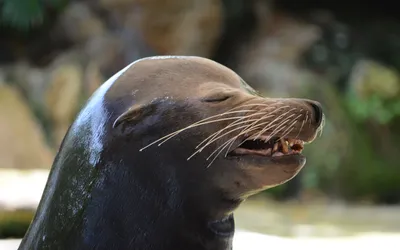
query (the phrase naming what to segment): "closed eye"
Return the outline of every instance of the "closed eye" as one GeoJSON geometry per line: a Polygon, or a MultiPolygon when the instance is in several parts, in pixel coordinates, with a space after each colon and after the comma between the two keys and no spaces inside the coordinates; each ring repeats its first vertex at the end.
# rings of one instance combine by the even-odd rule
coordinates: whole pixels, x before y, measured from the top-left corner
{"type": "Polygon", "coordinates": [[[215,103],[216,102],[222,102],[227,100],[233,96],[225,94],[220,93],[222,94],[213,95],[208,97],[203,98],[202,101],[205,102],[215,103]]]}

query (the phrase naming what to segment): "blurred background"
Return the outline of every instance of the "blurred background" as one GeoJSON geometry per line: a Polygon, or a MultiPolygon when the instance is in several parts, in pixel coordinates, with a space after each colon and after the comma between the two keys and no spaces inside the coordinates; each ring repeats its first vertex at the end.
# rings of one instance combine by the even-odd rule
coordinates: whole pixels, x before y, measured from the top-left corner
{"type": "Polygon", "coordinates": [[[396,7],[389,1],[358,2],[354,1],[270,0],[31,0],[0,0],[0,238],[21,238],[28,226],[41,196],[51,164],[66,131],[77,113],[87,99],[104,81],[129,63],[143,57],[157,55],[195,55],[210,58],[233,69],[247,82],[266,96],[277,97],[303,97],[317,100],[323,104],[327,119],[323,135],[304,150],[308,158],[306,168],[293,180],[279,187],[268,190],[246,202],[236,213],[236,223],[238,228],[266,234],[293,237],[318,237],[349,236],[362,233],[400,233],[400,43],[400,19],[396,7]]]}

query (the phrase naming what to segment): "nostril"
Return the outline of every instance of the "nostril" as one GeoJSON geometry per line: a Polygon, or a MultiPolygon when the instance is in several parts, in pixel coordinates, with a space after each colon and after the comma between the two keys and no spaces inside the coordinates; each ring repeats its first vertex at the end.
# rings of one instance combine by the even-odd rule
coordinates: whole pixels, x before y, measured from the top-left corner
{"type": "Polygon", "coordinates": [[[317,102],[309,102],[314,111],[314,121],[318,127],[319,126],[320,126],[322,122],[323,118],[323,113],[321,105],[317,102]]]}

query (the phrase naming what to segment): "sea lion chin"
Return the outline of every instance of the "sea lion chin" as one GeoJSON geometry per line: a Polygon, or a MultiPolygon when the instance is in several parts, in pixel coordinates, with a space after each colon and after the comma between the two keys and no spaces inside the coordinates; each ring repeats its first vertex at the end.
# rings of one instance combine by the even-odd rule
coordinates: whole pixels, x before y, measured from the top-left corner
{"type": "Polygon", "coordinates": [[[79,114],[67,133],[54,162],[45,190],[33,221],[21,244],[19,249],[211,249],[231,249],[234,229],[233,211],[248,197],[265,189],[282,184],[294,177],[305,166],[306,158],[301,154],[304,144],[312,142],[323,127],[324,117],[320,104],[311,100],[287,98],[263,98],[231,70],[213,61],[198,57],[175,56],[145,58],[132,63],[105,82],[93,95],[79,114]]]}

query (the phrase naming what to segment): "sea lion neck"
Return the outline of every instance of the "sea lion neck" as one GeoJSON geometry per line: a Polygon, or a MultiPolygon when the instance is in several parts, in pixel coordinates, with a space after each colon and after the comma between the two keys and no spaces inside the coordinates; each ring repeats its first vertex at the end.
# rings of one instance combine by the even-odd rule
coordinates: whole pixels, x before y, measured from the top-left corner
{"type": "MultiPolygon", "coordinates": [[[[132,154],[132,157],[127,157],[117,165],[111,165],[105,164],[105,168],[99,177],[91,195],[91,201],[88,205],[84,215],[85,219],[82,225],[83,233],[83,240],[98,247],[109,246],[107,242],[114,242],[113,248],[124,249],[141,249],[134,246],[143,246],[151,242],[155,249],[208,249],[213,250],[230,249],[234,230],[233,217],[229,216],[229,220],[214,221],[209,215],[215,212],[210,210],[204,211],[207,207],[216,209],[211,198],[205,207],[197,204],[202,203],[201,198],[194,203],[192,189],[183,182],[175,169],[180,169],[171,162],[165,161],[155,170],[151,168],[146,168],[146,164],[154,166],[154,155],[145,154],[132,154]],[[152,178],[143,178],[146,176],[152,176],[152,178]],[[118,236],[113,232],[118,231],[118,236]],[[155,238],[158,242],[153,242],[155,238]]],[[[118,153],[112,157],[111,162],[115,162],[114,157],[119,158],[118,153]]]]}
{"type": "Polygon", "coordinates": [[[86,149],[79,147],[79,141],[73,140],[70,136],[64,141],[63,150],[59,152],[58,159],[50,176],[50,183],[55,182],[60,175],[68,173],[69,178],[64,179],[62,183],[47,191],[49,195],[42,202],[31,228],[20,249],[165,249],[206,249],[213,250],[230,249],[232,245],[233,229],[233,217],[228,224],[225,220],[217,221],[209,214],[215,214],[215,210],[202,210],[208,207],[215,209],[212,199],[206,200],[205,196],[194,203],[192,191],[174,169],[178,169],[174,163],[166,161],[160,162],[152,152],[135,153],[121,158],[122,149],[127,147],[123,142],[115,145],[111,142],[104,147],[99,164],[95,166],[91,165],[90,155],[80,158],[73,157],[74,152],[79,152],[86,149]],[[156,169],[145,166],[158,164],[156,169]],[[109,153],[110,148],[114,148],[113,154],[109,153]],[[198,206],[199,202],[208,206],[198,206]],[[76,191],[75,193],[63,189],[76,191]],[[64,168],[60,169],[61,164],[64,168]]]}

